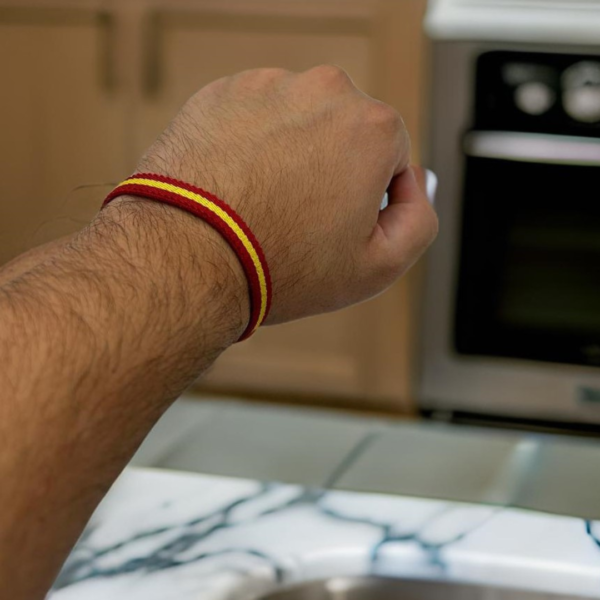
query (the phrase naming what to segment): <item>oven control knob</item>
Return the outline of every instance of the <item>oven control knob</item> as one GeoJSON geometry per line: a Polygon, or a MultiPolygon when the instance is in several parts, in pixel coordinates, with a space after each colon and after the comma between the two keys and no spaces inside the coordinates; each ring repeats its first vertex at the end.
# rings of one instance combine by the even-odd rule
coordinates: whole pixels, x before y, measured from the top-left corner
{"type": "Polygon", "coordinates": [[[562,97],[564,109],[569,116],[578,121],[586,123],[594,123],[600,121],[600,63],[589,61],[585,61],[576,64],[565,71],[562,77],[563,96],[562,97]]]}
{"type": "Polygon", "coordinates": [[[565,91],[563,95],[563,104],[566,112],[574,119],[581,122],[590,123],[594,123],[600,120],[600,86],[588,87],[565,91]]]}
{"type": "Polygon", "coordinates": [[[544,83],[535,81],[529,81],[523,83],[516,88],[514,94],[514,100],[517,107],[522,111],[533,116],[541,115],[549,110],[555,102],[555,94],[554,90],[544,83]]]}

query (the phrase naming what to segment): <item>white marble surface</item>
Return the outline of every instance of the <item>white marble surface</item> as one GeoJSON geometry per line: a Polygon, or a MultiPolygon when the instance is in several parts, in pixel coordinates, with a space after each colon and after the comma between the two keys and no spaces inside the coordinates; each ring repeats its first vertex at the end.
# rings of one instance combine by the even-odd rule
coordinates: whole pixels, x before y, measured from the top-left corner
{"type": "Polygon", "coordinates": [[[247,480],[145,469],[127,469],[99,507],[57,581],[50,600],[246,600],[274,586],[330,576],[376,574],[407,577],[441,578],[600,598],[600,525],[575,518],[561,517],[526,511],[384,495],[314,490],[292,485],[268,484],[247,480]]]}

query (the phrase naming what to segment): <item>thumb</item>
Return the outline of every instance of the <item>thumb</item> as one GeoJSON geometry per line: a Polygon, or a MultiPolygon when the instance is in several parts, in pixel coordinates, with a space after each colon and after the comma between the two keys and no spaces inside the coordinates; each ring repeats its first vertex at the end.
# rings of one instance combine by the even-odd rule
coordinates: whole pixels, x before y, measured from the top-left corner
{"type": "Polygon", "coordinates": [[[420,167],[411,167],[394,177],[388,189],[388,206],[380,212],[378,222],[372,239],[373,251],[378,259],[402,272],[414,263],[435,238],[438,228],[437,217],[428,200],[426,192],[425,173],[420,167]]]}
{"type": "Polygon", "coordinates": [[[411,168],[414,174],[417,183],[420,189],[425,193],[427,193],[426,171],[421,166],[413,165],[409,168],[411,168]]]}

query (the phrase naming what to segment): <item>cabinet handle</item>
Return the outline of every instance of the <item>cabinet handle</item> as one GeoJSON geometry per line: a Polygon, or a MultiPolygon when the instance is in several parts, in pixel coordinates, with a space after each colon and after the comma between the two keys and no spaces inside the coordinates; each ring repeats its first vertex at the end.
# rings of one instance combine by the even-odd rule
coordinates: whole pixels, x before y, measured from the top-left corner
{"type": "Polygon", "coordinates": [[[145,95],[149,97],[155,96],[158,92],[161,86],[162,71],[160,62],[162,41],[161,13],[157,11],[150,11],[145,17],[143,32],[143,87],[145,95]]]}
{"type": "Polygon", "coordinates": [[[101,49],[99,54],[98,71],[100,84],[108,93],[116,89],[116,79],[114,53],[114,40],[115,22],[113,14],[107,10],[94,11],[72,8],[21,7],[16,6],[14,7],[0,7],[0,25],[6,24],[45,25],[52,26],[65,25],[86,25],[93,24],[97,26],[101,32],[101,49]]]}
{"type": "Polygon", "coordinates": [[[465,135],[463,146],[466,155],[472,157],[487,158],[511,161],[580,166],[600,166],[600,139],[598,138],[504,131],[471,131],[465,135]]]}
{"type": "Polygon", "coordinates": [[[115,67],[116,63],[115,48],[115,19],[113,14],[108,11],[100,11],[96,13],[96,18],[99,28],[102,33],[102,40],[99,64],[99,71],[101,84],[107,92],[112,92],[116,90],[117,86],[117,76],[115,67]]]}

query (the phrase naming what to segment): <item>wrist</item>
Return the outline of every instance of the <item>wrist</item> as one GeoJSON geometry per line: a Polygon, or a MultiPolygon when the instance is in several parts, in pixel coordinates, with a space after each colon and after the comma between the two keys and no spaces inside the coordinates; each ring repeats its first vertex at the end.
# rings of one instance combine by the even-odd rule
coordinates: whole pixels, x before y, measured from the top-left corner
{"type": "Polygon", "coordinates": [[[249,320],[250,306],[247,281],[242,268],[235,254],[220,234],[205,222],[180,209],[136,196],[117,197],[98,217],[119,225],[120,250],[126,252],[128,258],[138,264],[142,273],[151,273],[147,283],[148,293],[158,293],[163,301],[152,300],[153,306],[166,314],[167,322],[174,320],[179,331],[184,327],[192,344],[201,338],[220,352],[239,339],[249,320]]]}

